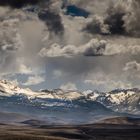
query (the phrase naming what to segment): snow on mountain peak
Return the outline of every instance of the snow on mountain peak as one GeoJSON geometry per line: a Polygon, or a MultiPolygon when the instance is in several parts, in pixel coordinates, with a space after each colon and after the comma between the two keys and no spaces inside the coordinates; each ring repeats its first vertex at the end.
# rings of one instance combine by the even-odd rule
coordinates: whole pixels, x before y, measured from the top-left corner
{"type": "Polygon", "coordinates": [[[15,84],[12,82],[5,80],[0,80],[0,91],[1,95],[8,96],[14,95],[17,94],[23,94],[27,96],[34,96],[39,93],[33,91],[29,89],[23,89],[19,87],[15,84]]]}
{"type": "Polygon", "coordinates": [[[4,93],[11,94],[13,94],[13,92],[16,92],[20,90],[20,88],[16,85],[13,84],[15,83],[5,80],[0,80],[0,91],[4,93]]]}
{"type": "Polygon", "coordinates": [[[68,100],[72,101],[75,100],[80,99],[84,99],[87,101],[93,101],[98,102],[111,109],[120,112],[131,112],[135,114],[139,114],[140,110],[140,90],[135,88],[133,89],[117,89],[110,92],[104,92],[92,91],[90,90],[82,92],[76,91],[70,91],[72,90],[65,91],[61,89],[47,90],[43,90],[36,92],[29,89],[27,89],[21,88],[11,82],[4,80],[0,80],[0,96],[6,96],[10,97],[16,95],[23,95],[27,97],[29,99],[49,99],[68,100]]]}
{"type": "Polygon", "coordinates": [[[3,96],[9,96],[22,94],[28,97],[29,98],[50,98],[55,99],[53,98],[59,99],[72,100],[77,98],[81,98],[79,97],[84,96],[81,92],[75,91],[64,91],[60,89],[50,90],[42,90],[37,92],[33,91],[30,89],[24,88],[26,89],[22,88],[21,88],[16,85],[12,82],[5,80],[0,80],[0,94],[3,96]]]}

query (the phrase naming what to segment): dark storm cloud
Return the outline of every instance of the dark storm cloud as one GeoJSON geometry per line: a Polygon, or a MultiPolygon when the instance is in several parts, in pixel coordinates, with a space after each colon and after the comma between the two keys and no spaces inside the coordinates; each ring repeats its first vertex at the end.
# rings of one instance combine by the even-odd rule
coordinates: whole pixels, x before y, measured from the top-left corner
{"type": "Polygon", "coordinates": [[[61,16],[60,17],[59,13],[57,13],[48,9],[47,10],[43,10],[40,12],[39,12],[38,16],[41,20],[45,22],[47,26],[49,31],[54,32],[56,34],[62,34],[64,31],[64,25],[63,27],[61,16]]]}
{"type": "Polygon", "coordinates": [[[121,70],[126,66],[130,66],[132,60],[136,60],[136,62],[140,62],[139,58],[140,50],[139,42],[133,38],[126,36],[126,35],[139,37],[140,33],[140,26],[139,22],[140,16],[139,0],[119,0],[110,5],[106,2],[114,0],[70,0],[74,2],[69,5],[77,5],[74,7],[79,7],[83,10],[79,13],[76,13],[80,11],[67,11],[68,15],[61,8],[61,2],[57,0],[53,0],[49,3],[45,0],[45,4],[38,4],[39,0],[32,3],[32,1],[28,2],[24,0],[24,2],[19,0],[15,1],[3,1],[0,4],[2,6],[9,6],[13,8],[20,8],[29,4],[36,4],[39,6],[28,6],[37,8],[36,14],[31,13],[25,9],[12,9],[8,7],[3,7],[2,11],[7,8],[11,12],[5,12],[7,15],[2,14],[5,20],[4,24],[2,24],[0,32],[0,44],[0,73],[10,70],[20,73],[31,73],[37,67],[39,72],[44,69],[44,64],[49,69],[46,73],[46,78],[49,70],[50,72],[56,71],[58,75],[62,75],[62,79],[72,80],[74,83],[77,79],[80,82],[86,80],[87,83],[99,83],[95,81],[101,80],[98,82],[102,84],[102,76],[105,84],[104,77],[108,76],[106,80],[115,82],[121,80],[127,81],[127,74],[130,74],[131,69],[124,71],[121,70]],[[84,19],[82,12],[88,11],[91,13],[84,19]],[[26,16],[30,16],[34,20],[26,21],[24,20],[26,16]],[[20,27],[13,23],[13,18],[18,20],[20,27]],[[92,36],[88,33],[97,34],[102,34],[98,36],[92,36]],[[135,58],[131,59],[131,55],[137,55],[138,59],[135,58]],[[18,15],[23,16],[23,20],[18,19],[18,15]],[[3,31],[2,29],[6,29],[7,32],[3,31]],[[13,12],[13,16],[9,14],[13,12]],[[86,26],[83,32],[82,29],[86,26]],[[18,2],[16,4],[11,2],[18,2]],[[71,14],[75,16],[68,16],[71,14]],[[114,76],[116,77],[114,81],[114,76]],[[53,35],[57,35],[57,37],[53,35]],[[102,36],[107,35],[109,36],[102,36]]]}
{"type": "Polygon", "coordinates": [[[126,35],[139,37],[140,35],[140,23],[139,25],[140,17],[140,1],[138,0],[129,0],[125,1],[121,1],[117,3],[117,2],[114,4],[110,4],[110,5],[107,11],[107,16],[104,23],[109,25],[109,29],[112,34],[121,34],[126,35]]]}
{"type": "Polygon", "coordinates": [[[38,3],[42,1],[45,1],[43,0],[0,0],[0,5],[3,6],[9,6],[15,8],[20,8],[29,4],[33,5],[38,3]]]}
{"type": "Polygon", "coordinates": [[[126,30],[124,26],[125,22],[123,18],[127,13],[127,12],[123,6],[122,5],[124,4],[118,3],[120,4],[116,3],[118,4],[114,3],[111,3],[108,8],[106,14],[107,12],[107,15],[105,19],[104,20],[104,24],[108,25],[109,29],[108,27],[110,33],[113,34],[125,34],[126,32],[126,30]]]}
{"type": "MultiPolygon", "coordinates": [[[[111,14],[106,18],[104,22],[104,24],[107,24],[109,28],[110,33],[113,34],[124,34],[126,32],[124,27],[125,21],[124,23],[123,16],[126,15],[122,12],[118,13],[115,13],[111,14]]],[[[111,11],[109,12],[111,13],[111,11]]]]}
{"type": "MultiPolygon", "coordinates": [[[[3,6],[9,6],[13,8],[22,8],[23,6],[32,5],[38,5],[37,11],[39,19],[45,22],[49,30],[50,31],[54,32],[56,34],[62,33],[64,30],[63,23],[62,25],[60,14],[59,16],[59,11],[57,14],[55,11],[51,11],[52,6],[51,4],[55,3],[55,1],[47,0],[3,0],[5,1],[1,0],[0,1],[0,5],[3,6]]],[[[30,11],[32,11],[31,9],[30,11]]]]}
{"type": "Polygon", "coordinates": [[[104,23],[104,19],[100,17],[96,16],[94,16],[92,21],[86,25],[86,26],[83,30],[83,31],[87,31],[88,33],[95,34],[109,35],[110,34],[109,25],[104,23]]]}
{"type": "Polygon", "coordinates": [[[123,19],[123,18],[125,14],[126,13],[124,13],[120,11],[121,12],[112,13],[112,11],[108,11],[108,14],[106,18],[101,20],[97,19],[99,18],[95,18],[92,20],[93,21],[89,23],[84,30],[85,30],[92,34],[99,34],[106,35],[117,34],[115,35],[119,34],[117,35],[122,34],[126,34],[126,30],[124,26],[125,22],[123,19]]]}
{"type": "Polygon", "coordinates": [[[93,17],[93,18],[92,22],[88,23],[84,30],[92,34],[100,34],[111,35],[109,34],[116,35],[121,35],[134,36],[139,37],[140,35],[140,23],[139,25],[140,17],[140,1],[136,0],[129,1],[129,0],[124,1],[122,0],[123,1],[111,2],[109,4],[107,9],[102,16],[100,14],[100,18],[93,17]]]}

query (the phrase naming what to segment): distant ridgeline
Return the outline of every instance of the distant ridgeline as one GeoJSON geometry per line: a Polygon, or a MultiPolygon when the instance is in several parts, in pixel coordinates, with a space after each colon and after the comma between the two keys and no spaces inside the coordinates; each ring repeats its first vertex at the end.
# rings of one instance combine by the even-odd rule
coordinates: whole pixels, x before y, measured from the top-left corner
{"type": "MultiPolygon", "coordinates": [[[[80,106],[78,107],[83,108],[84,107],[92,110],[93,104],[97,103],[99,107],[99,104],[104,106],[106,108],[116,112],[123,113],[135,114],[140,115],[140,90],[135,88],[131,89],[119,89],[108,92],[88,91],[81,92],[73,90],[67,90],[58,89],[52,90],[32,91],[31,89],[27,89],[21,88],[11,82],[6,81],[4,80],[0,80],[0,91],[1,103],[4,102],[13,100],[13,97],[21,100],[23,100],[17,103],[19,104],[23,103],[27,106],[27,102],[32,105],[34,106],[36,104],[39,108],[41,107],[45,108],[52,107],[61,107],[59,106],[66,108],[73,107],[76,109],[75,107],[80,106]],[[26,103],[23,102],[26,101],[26,103]]],[[[5,103],[6,107],[9,104],[5,103]]]]}

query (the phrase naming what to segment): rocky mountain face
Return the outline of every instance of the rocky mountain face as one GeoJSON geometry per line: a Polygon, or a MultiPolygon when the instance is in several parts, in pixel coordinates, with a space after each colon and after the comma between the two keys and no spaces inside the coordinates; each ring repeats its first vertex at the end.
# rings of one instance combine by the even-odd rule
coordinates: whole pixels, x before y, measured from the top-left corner
{"type": "Polygon", "coordinates": [[[101,107],[107,110],[111,110],[115,112],[132,114],[136,115],[140,115],[140,90],[135,88],[133,89],[117,89],[110,92],[87,91],[82,92],[76,91],[64,91],[60,89],[50,90],[43,90],[36,92],[29,89],[24,89],[20,88],[12,83],[5,80],[1,80],[0,83],[0,96],[1,104],[7,101],[7,102],[12,104],[12,102],[19,105],[21,104],[26,106],[26,105],[30,104],[30,106],[35,106],[44,108],[47,107],[54,107],[58,108],[61,107],[60,109],[65,108],[70,108],[78,106],[81,108],[93,109],[93,105],[95,108],[95,104],[101,107]]]}

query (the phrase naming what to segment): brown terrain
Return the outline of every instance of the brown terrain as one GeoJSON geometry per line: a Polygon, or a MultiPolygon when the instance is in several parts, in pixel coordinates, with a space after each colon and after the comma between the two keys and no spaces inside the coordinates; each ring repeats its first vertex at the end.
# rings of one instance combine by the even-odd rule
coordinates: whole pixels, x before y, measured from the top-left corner
{"type": "Polygon", "coordinates": [[[45,125],[41,124],[44,122],[37,120],[30,120],[23,122],[19,125],[14,125],[0,124],[0,140],[140,140],[140,119],[136,119],[126,118],[117,117],[115,118],[106,119],[95,124],[79,125],[45,125]]]}

